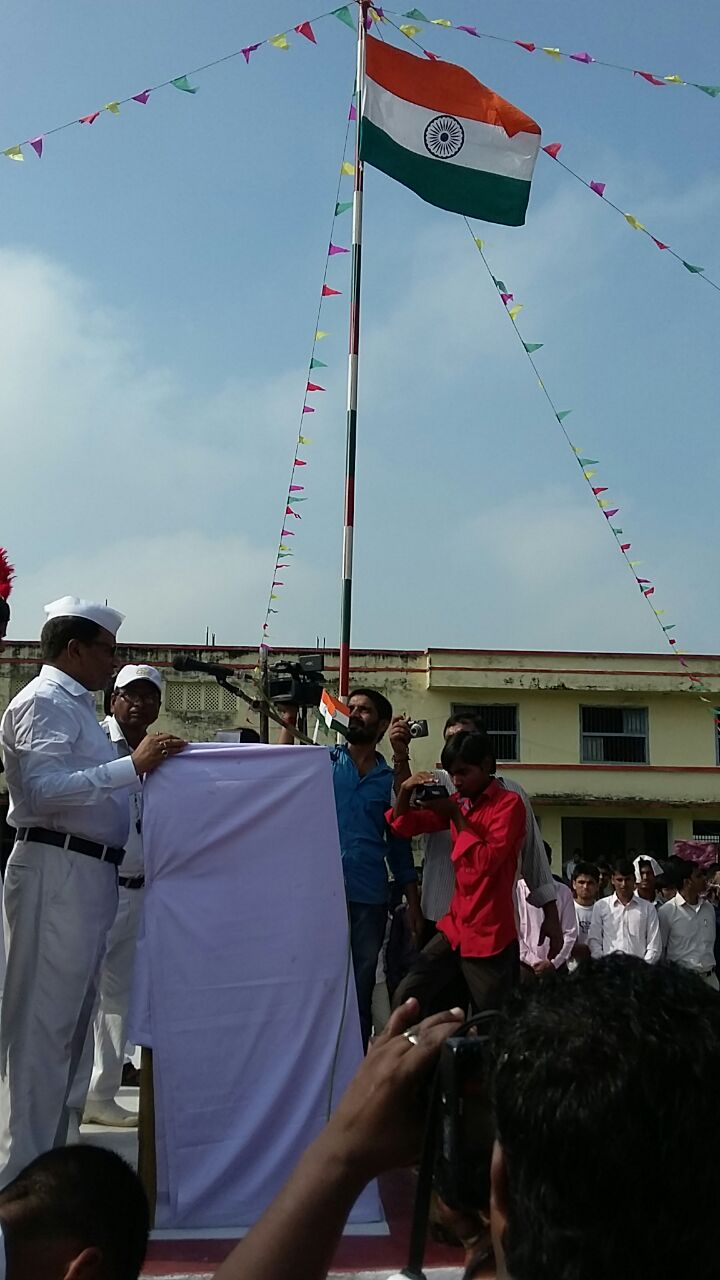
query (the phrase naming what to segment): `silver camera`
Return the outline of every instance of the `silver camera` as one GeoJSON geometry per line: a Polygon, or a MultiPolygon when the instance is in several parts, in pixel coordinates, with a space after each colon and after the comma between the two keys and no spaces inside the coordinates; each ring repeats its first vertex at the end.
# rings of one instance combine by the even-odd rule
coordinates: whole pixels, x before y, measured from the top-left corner
{"type": "Polygon", "coordinates": [[[429,736],[428,723],[426,720],[408,720],[408,726],[410,735],[412,739],[425,737],[429,736]]]}

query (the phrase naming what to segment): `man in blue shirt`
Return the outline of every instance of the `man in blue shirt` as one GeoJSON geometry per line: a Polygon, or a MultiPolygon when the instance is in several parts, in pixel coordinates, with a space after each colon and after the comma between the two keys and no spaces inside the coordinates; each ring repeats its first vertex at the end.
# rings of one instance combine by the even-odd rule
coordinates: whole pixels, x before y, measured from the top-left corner
{"type": "MultiPolygon", "coordinates": [[[[367,1047],[371,1030],[371,1005],[378,959],[384,938],[388,915],[389,887],[386,859],[396,883],[404,892],[408,905],[410,927],[418,939],[422,935],[423,921],[410,841],[391,835],[385,821],[385,813],[393,804],[393,771],[376,749],[392,720],[392,706],[377,690],[362,688],[351,693],[347,704],[351,712],[346,743],[331,750],[336,807],[350,928],[350,940],[363,1043],[367,1047]]],[[[287,709],[284,717],[291,724],[295,716],[287,709]]],[[[291,734],[282,734],[281,741],[293,742],[291,734]]]]}

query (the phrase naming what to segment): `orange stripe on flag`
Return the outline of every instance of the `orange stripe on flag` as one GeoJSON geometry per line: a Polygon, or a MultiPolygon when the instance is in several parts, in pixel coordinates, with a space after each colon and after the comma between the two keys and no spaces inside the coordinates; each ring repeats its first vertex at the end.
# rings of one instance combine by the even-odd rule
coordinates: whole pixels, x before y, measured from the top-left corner
{"type": "Polygon", "coordinates": [[[368,77],[387,91],[409,102],[439,113],[446,113],[499,126],[511,137],[521,132],[541,134],[540,126],[522,111],[482,84],[464,68],[445,62],[428,62],[369,35],[367,39],[366,68],[368,77]]]}

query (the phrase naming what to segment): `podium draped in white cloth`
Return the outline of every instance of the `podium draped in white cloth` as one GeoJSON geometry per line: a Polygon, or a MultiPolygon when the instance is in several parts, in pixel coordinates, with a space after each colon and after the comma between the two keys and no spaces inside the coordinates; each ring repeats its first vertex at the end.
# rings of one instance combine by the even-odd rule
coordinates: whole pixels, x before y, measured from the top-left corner
{"type": "MultiPolygon", "coordinates": [[[[158,1228],[244,1228],[254,1223],[283,1185],[298,1158],[325,1123],[331,1090],[336,1105],[362,1055],[355,991],[349,961],[348,930],[329,755],[323,748],[195,744],[148,776],[144,794],[143,831],[146,865],[145,920],[137,967],[131,1032],[137,1043],[152,1045],[155,1083],[158,1228]]],[[[377,1189],[372,1185],[356,1204],[353,1219],[364,1224],[383,1220],[377,1189]]]]}

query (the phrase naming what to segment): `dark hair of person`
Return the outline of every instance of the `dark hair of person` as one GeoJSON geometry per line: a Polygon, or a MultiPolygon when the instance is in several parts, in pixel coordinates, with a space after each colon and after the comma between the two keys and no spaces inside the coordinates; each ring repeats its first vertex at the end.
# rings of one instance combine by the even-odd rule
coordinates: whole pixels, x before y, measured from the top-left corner
{"type": "Polygon", "coordinates": [[[495,757],[493,743],[487,734],[471,731],[462,731],[454,735],[445,743],[441,756],[442,768],[451,773],[456,762],[474,765],[484,764],[489,758],[492,764],[492,772],[495,772],[495,757]]]}
{"type": "Polygon", "coordinates": [[[668,861],[665,874],[667,884],[671,885],[677,889],[681,889],[683,884],[692,876],[694,870],[698,867],[697,863],[691,860],[673,856],[668,861]]]}
{"type": "Polygon", "coordinates": [[[624,877],[635,876],[635,870],[632,861],[625,857],[619,857],[614,862],[612,868],[613,873],[624,877]]]}
{"type": "Polygon", "coordinates": [[[451,714],[446,721],[443,730],[443,734],[446,734],[449,728],[460,725],[467,725],[469,730],[482,733],[486,732],[485,725],[481,718],[470,712],[451,714]]]}
{"type": "Polygon", "coordinates": [[[74,1240],[84,1248],[96,1248],[103,1254],[103,1275],[110,1280],[137,1280],[145,1257],[149,1230],[149,1212],[147,1198],[137,1175],[123,1159],[107,1149],[90,1145],[74,1145],[49,1151],[34,1160],[0,1193],[0,1215],[3,1221],[3,1231],[10,1250],[13,1239],[31,1242],[59,1240],[74,1240]]]}
{"type": "Polygon", "coordinates": [[[582,875],[590,877],[599,883],[600,875],[600,871],[598,866],[588,861],[581,861],[576,863],[573,870],[571,880],[575,881],[578,877],[582,875]]]}
{"type": "Polygon", "coordinates": [[[390,722],[393,715],[392,705],[386,697],[378,691],[370,688],[357,688],[351,691],[348,701],[357,696],[363,696],[369,699],[373,704],[378,714],[380,720],[390,722]]]}
{"type": "Polygon", "coordinates": [[[51,662],[57,659],[65,650],[72,639],[88,643],[97,638],[101,629],[98,624],[88,619],[66,616],[49,619],[43,626],[40,638],[42,660],[51,662]]]}
{"type": "Polygon", "coordinates": [[[715,1280],[718,1274],[717,1240],[707,1226],[716,1215],[717,1154],[720,1149],[720,1109],[712,1105],[720,1075],[720,995],[679,966],[615,954],[544,982],[521,987],[499,1016],[493,1053],[496,1130],[507,1169],[508,1219],[504,1243],[508,1275],[519,1280],[663,1280],[690,1274],[693,1280],[715,1280]],[[633,1218],[643,1230],[609,1231],[606,1215],[597,1212],[597,1187],[612,1187],[613,1204],[633,1205],[633,1218]],[[584,1168],[591,1150],[593,1178],[568,1174],[584,1168]],[[672,1205],[672,1228],[667,1227],[667,1206],[672,1205]]]}
{"type": "Polygon", "coordinates": [[[609,859],[605,858],[599,858],[596,863],[599,871],[609,873],[612,869],[612,865],[609,859]]]}

